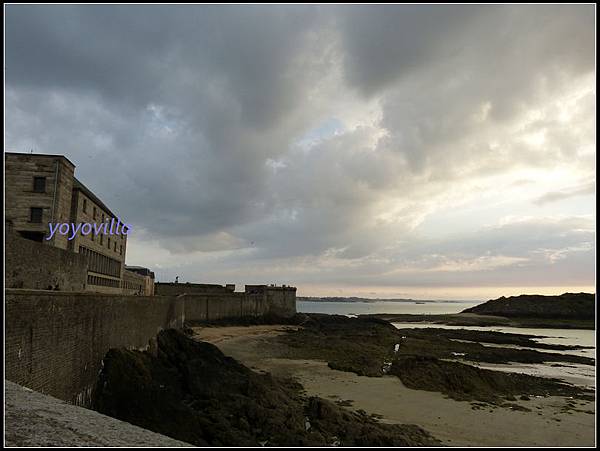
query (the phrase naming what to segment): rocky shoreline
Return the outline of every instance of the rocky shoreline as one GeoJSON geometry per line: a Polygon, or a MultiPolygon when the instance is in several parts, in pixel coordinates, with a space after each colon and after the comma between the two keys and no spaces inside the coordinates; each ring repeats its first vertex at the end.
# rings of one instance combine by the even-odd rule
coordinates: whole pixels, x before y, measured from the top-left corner
{"type": "Polygon", "coordinates": [[[559,380],[477,368],[467,363],[502,363],[515,362],[524,363],[565,362],[594,365],[594,359],[576,355],[546,352],[535,350],[485,346],[481,342],[526,346],[557,350],[576,349],[581,347],[536,343],[531,335],[509,334],[489,331],[455,330],[430,328],[422,329],[397,329],[386,321],[370,318],[348,318],[343,316],[312,314],[305,321],[302,328],[279,337],[279,341],[285,345],[285,358],[325,359],[331,368],[367,376],[378,377],[388,373],[396,375],[410,388],[440,392],[454,399],[484,401],[499,405],[514,400],[516,396],[567,396],[582,399],[593,399],[593,391],[569,384],[559,380]]]}
{"type": "Polygon", "coordinates": [[[95,391],[94,408],[100,412],[147,429],[199,446],[329,446],[333,445],[356,446],[415,446],[438,445],[438,441],[418,426],[382,424],[362,411],[351,412],[325,399],[304,396],[300,385],[291,380],[255,372],[222,353],[218,348],[208,343],[195,341],[179,331],[169,330],[158,333],[155,347],[146,352],[118,349],[109,350],[95,391]]]}
{"type": "MultiPolygon", "coordinates": [[[[226,355],[215,346],[194,335],[199,330],[218,336],[220,331],[228,328],[221,322],[188,328],[185,332],[170,330],[161,332],[147,352],[113,349],[107,354],[94,396],[94,409],[107,415],[197,446],[331,446],[428,446],[441,444],[434,435],[415,424],[385,424],[363,410],[354,410],[350,401],[338,403],[306,393],[304,387],[291,377],[254,370],[226,355]]],[[[394,376],[407,388],[423,392],[439,393],[452,400],[471,403],[472,409],[506,409],[530,412],[527,402],[536,398],[557,397],[568,400],[563,409],[576,409],[594,399],[595,391],[554,379],[478,368],[474,363],[538,362],[573,363],[594,366],[594,360],[586,357],[549,351],[577,350],[582,347],[537,343],[532,335],[469,330],[427,329],[397,329],[388,322],[374,318],[351,318],[335,315],[299,314],[282,324],[277,334],[261,339],[255,353],[268,360],[280,362],[326,362],[330,369],[375,378],[394,376]],[[486,346],[485,343],[511,347],[486,346]]],[[[250,330],[261,327],[245,323],[232,329],[250,330]]]]}

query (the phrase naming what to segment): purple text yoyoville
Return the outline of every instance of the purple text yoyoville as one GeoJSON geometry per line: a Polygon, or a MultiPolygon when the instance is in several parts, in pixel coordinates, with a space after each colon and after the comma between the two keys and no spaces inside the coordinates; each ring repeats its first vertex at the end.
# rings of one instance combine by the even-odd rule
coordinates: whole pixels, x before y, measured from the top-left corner
{"type": "Polygon", "coordinates": [[[67,240],[73,240],[78,233],[85,236],[92,234],[96,235],[100,234],[107,235],[128,235],[132,228],[130,224],[124,223],[118,218],[110,218],[110,220],[102,223],[50,223],[48,224],[50,233],[46,240],[50,240],[57,233],[64,235],[69,235],[67,240]]]}

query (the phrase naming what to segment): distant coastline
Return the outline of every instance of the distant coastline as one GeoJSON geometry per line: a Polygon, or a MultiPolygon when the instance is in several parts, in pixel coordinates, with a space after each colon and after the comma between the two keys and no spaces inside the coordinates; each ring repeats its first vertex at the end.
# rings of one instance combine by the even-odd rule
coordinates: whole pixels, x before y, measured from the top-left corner
{"type": "Polygon", "coordinates": [[[297,297],[297,301],[314,302],[344,302],[348,303],[357,302],[371,303],[378,302],[389,302],[412,303],[456,303],[471,302],[475,303],[478,302],[483,303],[483,300],[479,301],[475,300],[474,301],[456,300],[413,299],[409,298],[373,298],[351,297],[297,297]]]}

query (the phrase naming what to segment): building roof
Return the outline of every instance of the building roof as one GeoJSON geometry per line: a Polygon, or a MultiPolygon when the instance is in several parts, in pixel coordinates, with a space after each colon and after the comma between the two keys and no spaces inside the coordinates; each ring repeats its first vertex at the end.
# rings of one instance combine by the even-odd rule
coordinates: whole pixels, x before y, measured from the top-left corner
{"type": "Polygon", "coordinates": [[[66,156],[57,154],[45,154],[35,153],[13,152],[9,152],[5,151],[4,154],[7,155],[23,156],[36,157],[42,157],[61,158],[65,160],[75,168],[75,164],[69,160],[66,156]]]}
{"type": "Polygon", "coordinates": [[[139,266],[135,266],[125,265],[125,270],[139,274],[148,276],[154,279],[154,272],[145,267],[139,266]]]}
{"type": "Polygon", "coordinates": [[[95,203],[113,217],[117,217],[98,197],[82,183],[78,179],[74,177],[73,190],[79,190],[92,200],[95,203]]]}

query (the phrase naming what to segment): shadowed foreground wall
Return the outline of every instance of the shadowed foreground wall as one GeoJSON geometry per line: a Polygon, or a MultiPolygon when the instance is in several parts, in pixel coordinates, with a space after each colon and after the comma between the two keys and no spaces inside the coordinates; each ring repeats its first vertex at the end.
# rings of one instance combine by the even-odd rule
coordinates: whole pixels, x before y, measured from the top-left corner
{"type": "Polygon", "coordinates": [[[150,340],[162,329],[183,327],[184,318],[184,299],[165,296],[138,296],[108,295],[96,293],[71,293],[35,290],[6,289],[5,294],[6,329],[5,336],[5,372],[7,379],[40,392],[80,405],[87,405],[94,384],[104,356],[111,347],[141,348],[147,347],[150,340]]]}

